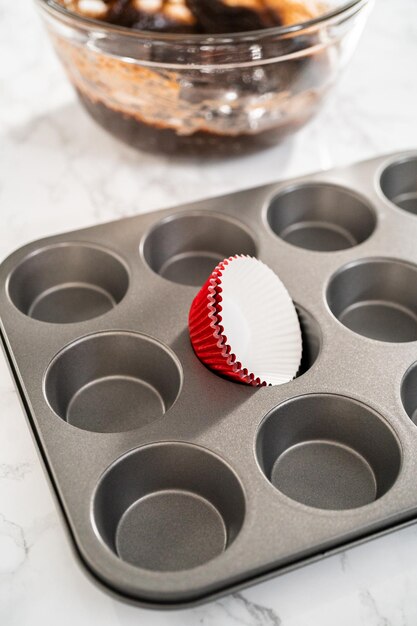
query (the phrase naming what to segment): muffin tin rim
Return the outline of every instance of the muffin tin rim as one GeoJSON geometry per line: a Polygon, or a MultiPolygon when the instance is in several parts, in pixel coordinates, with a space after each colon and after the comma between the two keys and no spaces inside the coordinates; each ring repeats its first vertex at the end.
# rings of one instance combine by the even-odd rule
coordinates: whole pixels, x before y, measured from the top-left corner
{"type": "MultiPolygon", "coordinates": [[[[152,268],[145,255],[144,247],[149,237],[161,227],[183,217],[209,217],[213,216],[216,219],[227,222],[241,230],[253,241],[256,257],[259,252],[259,237],[245,222],[228,214],[208,209],[195,209],[189,210],[185,209],[181,209],[163,216],[157,221],[150,225],[140,237],[138,248],[139,252],[139,257],[145,267],[154,275],[158,278],[172,285],[173,284],[179,288],[184,288],[195,291],[199,289],[195,286],[173,281],[166,278],[152,268]]],[[[172,211],[177,207],[171,207],[164,210],[172,211]]],[[[147,215],[154,213],[157,215],[157,211],[150,211],[147,215]]]]}
{"type": "MultiPolygon", "coordinates": [[[[417,428],[417,422],[414,421],[411,416],[406,409],[404,400],[403,395],[403,390],[404,384],[409,374],[413,373],[413,370],[417,372],[417,356],[403,372],[399,382],[396,386],[397,390],[397,396],[398,402],[404,414],[412,424],[414,428],[417,428]]],[[[417,409],[417,403],[416,405],[416,411],[417,409]]]]}
{"type": "MultiPolygon", "coordinates": [[[[388,198],[382,189],[381,180],[384,173],[390,166],[397,165],[402,165],[413,160],[417,162],[417,150],[406,150],[386,156],[384,161],[376,168],[374,179],[374,188],[376,191],[378,198],[383,201],[386,207],[394,211],[397,215],[401,215],[407,219],[416,220],[416,215],[409,212],[396,205],[393,201],[388,198]]],[[[417,190],[417,184],[416,186],[416,192],[417,190]]]]}
{"type": "MultiPolygon", "coordinates": [[[[273,407],[263,416],[256,429],[253,445],[253,452],[258,469],[261,474],[272,490],[287,501],[287,505],[306,511],[311,515],[318,515],[328,517],[349,517],[355,512],[359,512],[372,509],[379,502],[391,494],[392,490],[397,482],[403,470],[404,458],[404,447],[402,441],[395,428],[391,423],[372,403],[366,402],[360,397],[353,394],[348,395],[334,391],[320,391],[310,392],[306,391],[287,398],[279,402],[273,407]],[[400,462],[397,475],[391,487],[384,493],[373,501],[361,506],[345,509],[326,509],[319,507],[314,507],[303,503],[292,498],[273,485],[266,475],[261,466],[257,449],[258,445],[258,439],[262,428],[271,415],[280,408],[302,398],[311,398],[313,397],[333,397],[351,402],[360,405],[371,412],[387,429],[393,437],[398,447],[400,458],[400,462]]],[[[319,441],[332,442],[332,439],[321,439],[319,441]]],[[[356,450],[352,447],[353,451],[358,454],[356,450]]]]}
{"type": "MultiPolygon", "coordinates": [[[[59,418],[66,426],[85,433],[85,429],[81,428],[70,423],[56,412],[50,403],[46,389],[47,378],[51,368],[62,356],[74,347],[79,345],[96,337],[117,335],[120,336],[136,336],[141,337],[164,350],[169,356],[177,368],[179,375],[179,384],[178,391],[171,405],[160,419],[168,415],[170,411],[177,401],[181,394],[184,382],[184,370],[181,362],[174,350],[162,341],[143,332],[125,329],[104,329],[97,331],[92,331],[86,334],[80,335],[66,343],[49,361],[42,374],[42,378],[41,389],[43,398],[48,408],[56,418],[59,418]]],[[[105,432],[95,431],[86,431],[106,436],[116,435],[122,432],[134,432],[141,428],[139,427],[124,431],[105,432]]]]}
{"type": "Polygon", "coordinates": [[[393,263],[407,266],[415,271],[417,276],[417,264],[399,257],[387,256],[366,256],[348,261],[339,266],[337,270],[327,277],[323,284],[323,288],[325,307],[328,313],[335,322],[351,334],[364,340],[376,344],[382,344],[400,347],[403,346],[409,346],[417,343],[417,338],[412,341],[397,342],[376,339],[363,335],[352,330],[338,319],[331,309],[328,300],[328,294],[330,286],[334,279],[341,275],[345,270],[371,262],[393,262],[393,263]]]}
{"type": "MultiPolygon", "coordinates": [[[[148,577],[156,578],[169,576],[174,579],[183,577],[185,572],[191,572],[198,569],[205,570],[208,564],[222,557],[238,539],[245,525],[247,516],[247,494],[245,485],[241,478],[229,460],[215,451],[201,444],[183,440],[164,439],[164,440],[149,441],[137,446],[132,447],[118,456],[100,473],[90,497],[89,514],[90,521],[94,534],[101,546],[107,553],[116,558],[133,571],[139,571],[143,574],[148,577]],[[230,545],[226,545],[224,550],[215,557],[207,562],[185,570],[163,571],[146,569],[132,564],[124,560],[108,546],[101,536],[95,518],[94,508],[98,491],[102,482],[111,471],[121,462],[125,459],[141,451],[156,448],[163,448],[165,447],[186,448],[191,448],[209,456],[224,465],[236,480],[238,486],[241,491],[242,499],[244,507],[242,523],[236,536],[230,545]]],[[[211,503],[218,513],[223,518],[222,514],[215,505],[211,503]]],[[[191,493],[195,493],[190,490],[183,490],[191,493]]]]}
{"type": "Polygon", "coordinates": [[[333,255],[355,250],[361,246],[367,244],[380,228],[380,217],[376,206],[369,196],[354,188],[350,188],[346,185],[331,180],[321,179],[320,175],[326,175],[327,170],[313,175],[319,177],[313,179],[308,175],[275,184],[275,188],[269,191],[261,207],[261,219],[264,227],[273,237],[284,245],[296,250],[301,253],[317,255],[318,257],[324,255],[333,255]],[[306,187],[327,187],[338,190],[358,200],[360,204],[367,208],[374,221],[372,230],[368,236],[362,241],[354,245],[336,250],[311,250],[288,242],[273,230],[269,220],[269,212],[275,199],[281,196],[306,187]]]}
{"type": "MultiPolygon", "coordinates": [[[[8,304],[21,316],[32,323],[39,324],[53,328],[64,326],[74,327],[81,324],[88,324],[97,319],[103,318],[109,314],[123,302],[128,295],[131,287],[132,275],[132,270],[130,264],[119,252],[95,242],[83,241],[77,241],[70,238],[67,240],[59,240],[54,243],[55,235],[38,240],[32,241],[20,247],[5,258],[0,264],[2,267],[8,262],[12,262],[15,256],[19,257],[17,261],[8,272],[3,286],[8,304]],[[29,315],[21,310],[13,301],[10,294],[10,283],[13,279],[14,273],[27,261],[29,261],[38,255],[59,248],[70,248],[72,247],[81,247],[98,251],[106,254],[121,264],[126,273],[127,281],[127,288],[121,300],[114,305],[111,309],[101,314],[89,319],[77,321],[61,323],[40,320],[29,315]],[[36,247],[36,244],[42,244],[36,247]]],[[[71,237],[76,231],[68,233],[71,237]]]]}

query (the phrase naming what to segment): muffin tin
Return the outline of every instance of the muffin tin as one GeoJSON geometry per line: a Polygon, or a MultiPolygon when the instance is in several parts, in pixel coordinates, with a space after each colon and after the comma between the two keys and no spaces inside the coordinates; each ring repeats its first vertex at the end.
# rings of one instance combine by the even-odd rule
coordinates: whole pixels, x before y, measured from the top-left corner
{"type": "Polygon", "coordinates": [[[341,169],[315,174],[44,239],[27,245],[10,256],[0,267],[0,310],[2,342],[33,433],[79,556],[96,581],[120,597],[151,607],[177,607],[205,601],[411,521],[417,517],[417,152],[382,157],[341,169]],[[204,367],[192,351],[187,328],[188,311],[197,290],[219,260],[237,253],[256,255],[279,274],[296,304],[303,332],[303,359],[298,378],[282,386],[253,388],[223,379],[204,367]]]}

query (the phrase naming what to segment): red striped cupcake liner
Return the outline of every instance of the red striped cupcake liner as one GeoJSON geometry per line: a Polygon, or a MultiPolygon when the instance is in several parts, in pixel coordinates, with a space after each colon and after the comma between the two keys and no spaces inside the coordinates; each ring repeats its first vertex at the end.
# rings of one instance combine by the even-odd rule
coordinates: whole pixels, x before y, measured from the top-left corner
{"type": "MultiPolygon", "coordinates": [[[[222,282],[225,271],[232,262],[237,259],[250,259],[272,274],[272,270],[256,259],[245,255],[235,255],[219,263],[207,280],[193,301],[189,313],[189,330],[192,346],[198,358],[210,369],[220,375],[232,380],[254,386],[263,386],[271,384],[261,377],[248,369],[245,364],[239,361],[230,344],[224,327],[222,323],[222,304],[224,296],[222,282]]],[[[298,330],[300,349],[299,361],[301,361],[301,332],[299,326],[297,313],[294,306],[294,316],[291,320],[292,326],[296,325],[298,330]]],[[[288,293],[276,275],[273,275],[292,306],[288,293]]],[[[292,376],[294,377],[298,368],[299,362],[292,376]]],[[[288,302],[285,303],[288,309],[288,302]]]]}

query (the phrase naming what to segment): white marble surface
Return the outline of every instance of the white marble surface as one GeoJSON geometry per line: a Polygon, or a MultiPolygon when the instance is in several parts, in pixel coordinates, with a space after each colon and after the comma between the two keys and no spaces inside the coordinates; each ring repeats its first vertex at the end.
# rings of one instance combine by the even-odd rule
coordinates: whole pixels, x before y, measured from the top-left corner
{"type": "MultiPolygon", "coordinates": [[[[293,140],[282,146],[255,156],[222,163],[182,163],[136,153],[111,139],[91,122],[79,106],[55,58],[30,0],[0,1],[0,258],[27,241],[49,234],[238,188],[243,182],[247,187],[283,177],[341,164],[393,150],[417,147],[417,0],[378,0],[363,40],[335,94],[322,114],[293,140]]],[[[100,592],[84,575],[72,555],[40,465],[3,357],[0,361],[0,625],[5,626],[93,625],[218,626],[304,626],[319,625],[415,626],[417,622],[417,525],[194,610],[167,613],[147,611],[125,605],[100,592]]]]}

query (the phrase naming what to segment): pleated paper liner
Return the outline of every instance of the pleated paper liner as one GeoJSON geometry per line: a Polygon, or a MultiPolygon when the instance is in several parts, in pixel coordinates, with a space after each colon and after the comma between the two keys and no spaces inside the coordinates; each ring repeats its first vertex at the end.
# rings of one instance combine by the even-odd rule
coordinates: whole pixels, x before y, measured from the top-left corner
{"type": "Polygon", "coordinates": [[[189,315],[189,329],[191,341],[196,355],[207,367],[221,375],[237,381],[255,386],[276,385],[288,382],[295,377],[300,367],[302,352],[302,336],[296,309],[285,287],[277,275],[262,262],[250,256],[236,255],[221,262],[214,270],[193,301],[189,315]]]}

